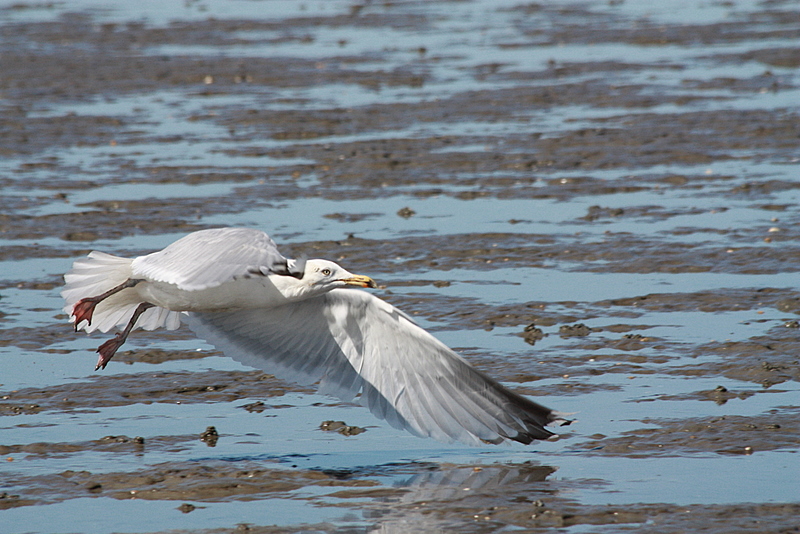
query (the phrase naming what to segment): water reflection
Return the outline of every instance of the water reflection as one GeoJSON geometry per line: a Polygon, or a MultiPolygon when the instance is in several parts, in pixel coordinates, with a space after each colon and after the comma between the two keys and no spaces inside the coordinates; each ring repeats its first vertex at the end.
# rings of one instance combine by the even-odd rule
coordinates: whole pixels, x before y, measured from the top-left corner
{"type": "Polygon", "coordinates": [[[442,464],[424,467],[424,471],[394,483],[394,487],[404,489],[403,493],[376,499],[364,509],[364,518],[377,522],[369,531],[383,533],[408,532],[437,532],[452,529],[452,522],[446,515],[457,510],[468,517],[483,521],[491,519],[494,510],[501,505],[533,509],[542,506],[543,500],[549,501],[560,493],[554,485],[545,481],[557,468],[527,462],[522,464],[494,465],[458,465],[442,464]]]}

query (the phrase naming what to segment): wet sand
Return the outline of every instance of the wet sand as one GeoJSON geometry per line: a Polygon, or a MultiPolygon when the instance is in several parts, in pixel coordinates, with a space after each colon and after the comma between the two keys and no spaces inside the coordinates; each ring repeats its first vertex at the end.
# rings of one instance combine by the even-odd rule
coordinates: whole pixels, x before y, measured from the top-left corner
{"type": "Polygon", "coordinates": [[[797,532],[798,492],[779,475],[796,468],[800,442],[798,241],[800,12],[793,1],[689,5],[685,18],[634,3],[583,4],[401,3],[277,7],[262,1],[228,13],[216,2],[188,4],[172,15],[91,9],[91,4],[0,3],[0,183],[2,187],[0,311],[0,457],[0,520],[27,526],[44,510],[31,532],[73,532],[57,518],[85,512],[84,499],[160,501],[163,529],[129,516],[92,525],[93,532],[496,531],[506,525],[527,532],[582,526],[643,532],[797,532]],[[59,303],[60,276],[73,260],[96,248],[128,257],[152,251],[190,231],[221,225],[255,226],[272,233],[285,254],[330,258],[380,281],[378,295],[408,312],[489,374],[554,408],[578,412],[576,424],[560,430],[561,438],[504,455],[479,449],[383,450],[398,434],[370,416],[260,372],[235,367],[187,332],[138,332],[105,373],[91,373],[94,349],[106,336],[73,334],[59,303]],[[677,466],[675,487],[695,485],[692,465],[710,462],[703,497],[673,493],[637,472],[652,493],[639,499],[628,480],[593,471],[598,461],[677,466]],[[314,509],[307,518],[251,514],[257,506],[314,509]],[[743,499],[728,493],[726,474],[742,469],[743,499]],[[206,510],[233,510],[198,522],[181,522],[206,510]],[[321,457],[274,444],[295,439],[321,457]],[[298,414],[308,418],[307,435],[292,431],[298,414]],[[219,428],[218,438],[200,440],[209,425],[219,428]],[[175,434],[158,420],[175,417],[175,434]]]}

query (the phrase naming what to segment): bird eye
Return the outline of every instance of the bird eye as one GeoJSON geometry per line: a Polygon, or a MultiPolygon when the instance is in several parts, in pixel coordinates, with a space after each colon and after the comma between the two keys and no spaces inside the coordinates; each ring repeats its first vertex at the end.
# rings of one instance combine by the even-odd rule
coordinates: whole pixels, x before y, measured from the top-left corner
{"type": "Polygon", "coordinates": [[[323,269],[322,268],[321,272],[323,275],[328,276],[331,274],[331,270],[327,268],[323,269]]]}

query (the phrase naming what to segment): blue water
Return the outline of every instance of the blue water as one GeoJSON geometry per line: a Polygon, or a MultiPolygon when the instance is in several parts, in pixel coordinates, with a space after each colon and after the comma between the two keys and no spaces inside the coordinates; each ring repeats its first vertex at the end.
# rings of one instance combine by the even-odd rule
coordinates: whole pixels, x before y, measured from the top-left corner
{"type": "MultiPolygon", "coordinates": [[[[42,102],[29,109],[29,118],[103,115],[121,117],[140,140],[129,144],[59,147],[33,157],[16,155],[1,158],[2,200],[13,217],[38,217],[104,210],[98,202],[238,198],[236,210],[195,214],[199,225],[239,225],[265,229],[281,243],[341,239],[350,234],[373,240],[480,233],[545,235],[565,243],[602,243],[609,233],[645,236],[652,243],[698,243],[735,254],[738,246],[795,246],[789,241],[768,245],[762,239],[796,227],[800,189],[776,189],[758,197],[728,195],[729,189],[750,181],[797,182],[800,159],[791,153],[753,160],[747,147],[709,163],[549,172],[519,182],[520,193],[581,175],[613,182],[627,176],[682,174],[721,178],[697,190],[665,187],[633,192],[571,197],[567,200],[489,196],[465,201],[456,195],[475,190],[469,182],[437,184],[439,195],[418,196],[431,186],[387,183],[378,197],[353,198],[341,183],[342,200],[316,194],[321,175],[283,176],[277,168],[316,163],[303,157],[246,156],[246,148],[277,150],[299,145],[445,136],[483,137],[487,140],[436,151],[458,159],[460,153],[488,152],[504,136],[540,132],[546,137],[599,124],[618,115],[640,113],[670,114],[694,110],[775,110],[796,108],[800,92],[795,88],[744,93],[720,87],[696,102],[629,109],[575,105],[521,110],[513,121],[430,121],[396,130],[380,128],[306,140],[232,138],[221,124],[192,117],[229,108],[322,110],[384,104],[428,102],[486,88],[516,87],[525,82],[474,77],[475,67],[496,63],[505,71],[539,71],[553,62],[627,61],[647,66],[618,74],[620,84],[649,84],[654,94],[695,95],[685,82],[760,76],[766,70],[800,84],[796,70],[749,61],[722,63],[711,55],[797,45],[790,39],[740,40],[688,46],[662,45],[539,43],[518,24],[517,2],[484,1],[375,6],[375,12],[430,15],[436,23],[423,29],[309,26],[313,40],[269,43],[283,32],[239,32],[237,44],[228,46],[171,44],[146,48],[140,53],[226,57],[355,58],[353,68],[389,70],[415,63],[426,46],[429,78],[421,87],[372,87],[355,83],[254,89],[237,94],[202,94],[203,86],[92,98],[83,102],[42,102]],[[117,174],[122,159],[142,168],[173,165],[190,174],[216,170],[257,176],[240,182],[166,183],[129,182],[117,174]],[[589,223],[581,219],[593,205],[627,210],[648,205],[681,212],[667,217],[612,217],[589,223]],[[273,200],[257,196],[269,170],[269,180],[283,180],[309,195],[273,200]],[[24,165],[49,159],[73,170],[68,177],[42,169],[33,177],[24,165]],[[325,216],[336,213],[371,214],[362,220],[344,223],[325,216]],[[57,199],[63,180],[89,181],[57,199]],[[396,215],[406,205],[417,213],[408,219],[396,215]],[[785,211],[764,210],[762,204],[789,205],[785,211]]],[[[538,389],[565,384],[597,386],[580,393],[548,395],[546,403],[578,419],[561,441],[477,449],[422,440],[387,427],[362,408],[338,404],[318,395],[289,393],[275,402],[289,407],[252,414],[240,407],[260,399],[190,404],[152,403],[67,412],[49,411],[0,418],[0,445],[83,442],[111,435],[154,437],[195,434],[214,424],[222,436],[214,449],[195,439],[141,454],[87,451],[58,455],[10,454],[0,464],[0,493],[22,491],[13,481],[19,477],[55,475],[64,471],[133,472],[168,462],[254,462],[273,468],[344,469],[396,465],[515,466],[529,461],[558,468],[547,480],[582,504],[675,503],[682,505],[796,501],[796,450],[756,451],[749,455],[696,454],[683,457],[629,458],[587,454],[575,446],[595,433],[611,437],[646,427],[642,419],[759,415],[800,404],[800,387],[790,380],[765,391],[760,385],[721,377],[679,377],[662,371],[692,362],[677,350],[664,364],[643,364],[652,374],[604,374],[576,379],[558,375],[524,385],[538,389]],[[755,395],[718,405],[706,401],[653,399],[714,389],[718,385],[755,395]],[[320,420],[344,420],[369,430],[354,438],[319,431],[320,420]]],[[[32,343],[0,343],[0,396],[25,388],[74,387],[107,376],[214,370],[247,371],[246,367],[217,355],[155,364],[111,365],[101,374],[91,373],[100,336],[73,335],[64,320],[58,289],[27,288],[31,282],[55,282],[87,248],[134,254],[160,249],[185,233],[171,228],[159,233],[75,243],[57,236],[13,239],[0,235],[0,247],[50,248],[54,254],[1,261],[2,330],[28,329],[32,343]],[[63,323],[63,337],[39,347],[36,329],[63,323]]],[[[750,273],[604,273],[601,262],[577,264],[550,258],[545,266],[398,270],[389,257],[378,274],[396,295],[463,298],[489,307],[535,301],[569,314],[570,302],[589,308],[598,301],[652,294],[764,287],[795,290],[799,267],[750,273]],[[448,287],[399,285],[418,280],[447,280],[448,287]]],[[[358,503],[328,496],[340,488],[313,487],[259,499],[200,503],[190,515],[176,509],[182,502],[88,497],[0,511],[0,531],[93,534],[223,528],[242,523],[288,525],[327,522],[361,529],[373,523],[358,503]]],[[[277,20],[349,13],[352,2],[230,1],[118,3],[85,0],[11,8],[19,2],[0,0],[0,24],[55,21],[68,12],[89,13],[93,24],[139,22],[155,27],[210,18],[277,20]]],[[[687,346],[762,336],[795,315],[767,307],[722,313],[638,310],[634,317],[598,317],[583,322],[597,328],[623,323],[645,327],[637,332],[687,346]]],[[[583,351],[576,340],[558,337],[558,325],[542,328],[549,335],[532,347],[517,335],[522,328],[467,329],[420,316],[419,321],[449,345],[525,363],[535,372],[538,361],[583,351]]],[[[643,0],[598,4],[590,9],[618,14],[620,26],[643,17],[665,24],[722,22],[760,9],[759,2],[714,3],[689,0],[656,4],[643,0]]],[[[408,502],[454,488],[390,469],[372,477],[381,485],[406,488],[408,502]]],[[[202,340],[131,339],[129,348],[212,351],[202,340]]],[[[592,78],[592,73],[574,75],[570,83],[592,78]]]]}

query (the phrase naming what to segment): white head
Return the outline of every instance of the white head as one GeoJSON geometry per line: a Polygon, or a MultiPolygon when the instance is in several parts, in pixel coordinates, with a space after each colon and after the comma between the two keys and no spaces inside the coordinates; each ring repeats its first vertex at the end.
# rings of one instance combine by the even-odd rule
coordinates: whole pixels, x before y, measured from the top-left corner
{"type": "Polygon", "coordinates": [[[325,293],[333,289],[351,286],[366,288],[376,288],[377,284],[368,276],[352,274],[334,262],[320,259],[306,260],[303,277],[299,279],[289,276],[271,277],[284,295],[291,299],[303,299],[325,293]]]}

